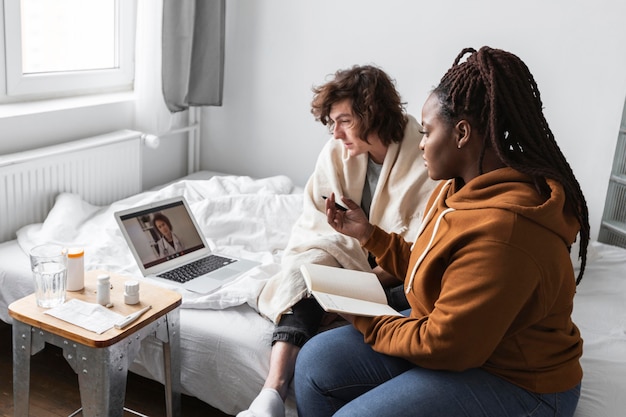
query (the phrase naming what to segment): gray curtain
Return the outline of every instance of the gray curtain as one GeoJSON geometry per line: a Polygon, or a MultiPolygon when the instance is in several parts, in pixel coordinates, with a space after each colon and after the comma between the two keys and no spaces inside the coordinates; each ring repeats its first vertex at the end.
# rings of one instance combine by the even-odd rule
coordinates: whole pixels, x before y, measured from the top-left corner
{"type": "Polygon", "coordinates": [[[162,68],[163,91],[166,104],[171,113],[185,110],[190,106],[218,106],[222,105],[224,60],[225,14],[225,0],[163,0],[162,68]]]}

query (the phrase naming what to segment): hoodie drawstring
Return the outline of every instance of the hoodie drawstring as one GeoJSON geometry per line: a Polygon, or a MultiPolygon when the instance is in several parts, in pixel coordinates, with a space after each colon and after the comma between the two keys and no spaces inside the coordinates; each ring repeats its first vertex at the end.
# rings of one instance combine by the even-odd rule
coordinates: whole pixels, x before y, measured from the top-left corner
{"type": "MultiPolygon", "coordinates": [[[[446,208],[438,217],[436,221],[435,226],[430,239],[426,247],[416,262],[412,269],[408,285],[406,286],[405,293],[408,294],[411,290],[416,273],[419,266],[429,251],[433,243],[441,222],[441,221],[446,214],[456,210],[453,208],[446,208]]],[[[448,180],[439,193],[421,224],[415,241],[411,247],[412,251],[417,240],[422,233],[434,214],[437,206],[437,202],[441,199],[445,191],[447,191],[453,180],[448,180]]]]}

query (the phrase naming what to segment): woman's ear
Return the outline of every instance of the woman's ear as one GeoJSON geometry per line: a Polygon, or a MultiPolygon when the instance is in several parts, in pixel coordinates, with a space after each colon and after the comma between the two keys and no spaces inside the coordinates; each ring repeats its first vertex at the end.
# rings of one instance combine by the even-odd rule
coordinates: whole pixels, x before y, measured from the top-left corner
{"type": "Polygon", "coordinates": [[[468,143],[471,135],[471,126],[467,120],[462,119],[455,125],[456,139],[457,148],[460,149],[468,143]]]}

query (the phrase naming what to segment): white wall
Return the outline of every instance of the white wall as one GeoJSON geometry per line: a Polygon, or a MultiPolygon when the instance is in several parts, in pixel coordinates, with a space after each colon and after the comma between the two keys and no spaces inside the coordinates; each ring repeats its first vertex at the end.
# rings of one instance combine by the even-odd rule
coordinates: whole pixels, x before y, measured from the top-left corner
{"type": "Polygon", "coordinates": [[[201,168],[258,176],[287,174],[302,186],[313,169],[316,156],[328,136],[324,127],[314,121],[310,113],[311,87],[324,82],[326,76],[338,69],[358,64],[373,63],[382,67],[395,79],[410,112],[420,120],[421,107],[430,89],[436,85],[462,48],[488,45],[515,53],[527,63],[539,86],[548,121],[562,149],[578,177],[589,204],[593,237],[597,237],[626,91],[626,2],[613,0],[529,0],[516,2],[496,0],[440,0],[436,1],[394,0],[318,0],[314,1],[272,0],[227,0],[226,69],[223,107],[203,109],[201,168]]]}

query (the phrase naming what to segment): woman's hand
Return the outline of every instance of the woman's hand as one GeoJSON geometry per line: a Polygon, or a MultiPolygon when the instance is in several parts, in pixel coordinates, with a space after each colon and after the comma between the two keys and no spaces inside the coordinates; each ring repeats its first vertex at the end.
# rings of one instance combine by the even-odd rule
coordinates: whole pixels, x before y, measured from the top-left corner
{"type": "Polygon", "coordinates": [[[384,270],[379,266],[375,266],[372,271],[376,274],[379,281],[384,288],[396,286],[402,284],[403,281],[399,279],[395,276],[388,272],[384,270]]]}
{"type": "Polygon", "coordinates": [[[372,234],[373,227],[369,222],[365,214],[358,204],[351,200],[342,196],[341,200],[348,209],[347,211],[340,210],[335,207],[335,195],[332,193],[326,200],[326,211],[328,224],[340,233],[356,238],[362,246],[372,234]]]}

